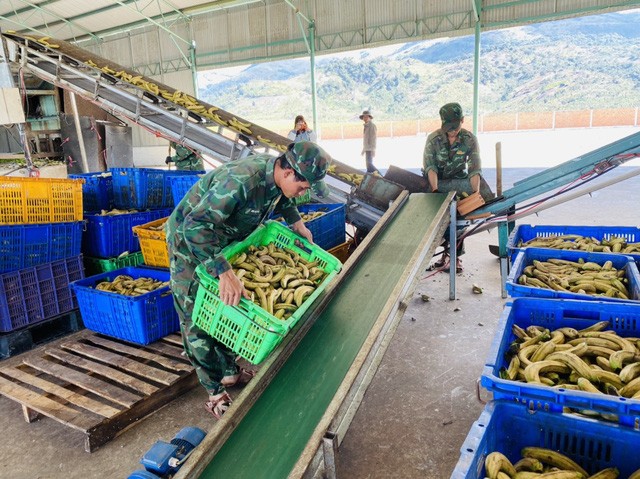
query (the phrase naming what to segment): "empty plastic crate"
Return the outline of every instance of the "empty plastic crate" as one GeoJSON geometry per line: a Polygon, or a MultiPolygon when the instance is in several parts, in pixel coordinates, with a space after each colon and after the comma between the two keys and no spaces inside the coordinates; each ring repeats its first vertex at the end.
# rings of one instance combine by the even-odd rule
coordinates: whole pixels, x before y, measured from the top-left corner
{"type": "Polygon", "coordinates": [[[84,223],[80,222],[54,223],[35,225],[22,225],[0,226],[0,273],[33,266],[79,255],[81,251],[82,234],[84,223]]]}
{"type": "Polygon", "coordinates": [[[171,213],[171,209],[162,209],[116,215],[86,215],[87,223],[82,242],[82,252],[88,256],[100,258],[111,258],[119,256],[124,252],[130,253],[140,251],[139,241],[132,231],[133,226],[147,223],[153,220],[167,216],[171,213]]]}
{"type": "Polygon", "coordinates": [[[170,187],[174,205],[178,205],[186,194],[191,188],[202,176],[202,174],[194,173],[195,174],[174,175],[168,176],[166,179],[170,187]]]}
{"type": "Polygon", "coordinates": [[[262,246],[274,242],[278,247],[291,249],[308,261],[317,261],[319,266],[328,274],[322,283],[288,319],[279,319],[252,302],[243,298],[237,307],[224,305],[218,296],[218,279],[210,277],[200,265],[196,270],[200,283],[197,294],[193,316],[194,323],[230,349],[253,364],[261,363],[281,341],[288,332],[299,320],[341,268],[340,261],[322,249],[303,240],[284,226],[276,222],[270,221],[259,228],[243,241],[225,248],[222,253],[228,259],[248,249],[249,245],[262,246]]]}
{"type": "MultiPolygon", "coordinates": [[[[627,243],[635,243],[640,242],[640,228],[631,226],[595,226],[553,225],[529,225],[523,224],[515,227],[511,233],[507,245],[507,251],[512,262],[515,258],[515,256],[524,248],[517,245],[521,242],[526,242],[535,238],[565,235],[579,235],[592,238],[599,240],[607,240],[614,236],[624,238],[627,243]]],[[[640,260],[640,253],[631,253],[627,256],[632,256],[636,261],[640,260]]],[[[605,253],[608,254],[619,254],[617,253],[605,253]]]]}
{"type": "Polygon", "coordinates": [[[517,255],[506,283],[507,292],[513,297],[529,297],[554,298],[620,302],[640,300],[640,276],[637,266],[631,257],[625,255],[602,253],[589,253],[581,251],[547,249],[541,248],[524,248],[517,255]],[[615,269],[625,269],[627,281],[626,287],[629,292],[629,300],[599,296],[546,289],[518,284],[518,279],[523,273],[524,268],[536,260],[544,262],[552,258],[561,259],[576,262],[581,259],[587,262],[593,262],[602,265],[607,261],[611,261],[615,269]]]}
{"type": "Polygon", "coordinates": [[[110,210],[114,207],[113,184],[111,172],[97,172],[93,173],[88,173],[67,175],[71,179],[80,178],[85,180],[82,190],[83,192],[83,209],[85,213],[99,212],[102,210],[110,210]]]}
{"type": "Polygon", "coordinates": [[[516,338],[512,331],[513,324],[525,329],[533,324],[552,330],[564,327],[583,329],[600,321],[610,321],[608,329],[623,337],[640,337],[640,304],[593,301],[567,300],[532,298],[518,298],[506,305],[499,321],[496,333],[481,378],[481,385],[494,394],[494,399],[504,399],[521,404],[523,408],[551,410],[561,412],[564,406],[578,410],[590,410],[618,415],[620,424],[633,426],[640,417],[640,400],[635,400],[596,393],[590,393],[504,379],[500,378],[500,370],[508,367],[507,352],[516,338]]]}
{"type": "Polygon", "coordinates": [[[640,468],[640,456],[637,452],[640,447],[640,432],[595,420],[556,413],[537,411],[533,413],[521,406],[500,401],[492,401],[487,405],[477,421],[473,424],[460,450],[460,458],[450,479],[479,479],[485,477],[484,459],[492,452],[497,451],[503,453],[513,464],[521,458],[521,450],[525,447],[540,447],[554,450],[571,458],[591,475],[608,467],[617,467],[620,472],[620,478],[627,478],[636,470],[640,468]]]}
{"type": "Polygon", "coordinates": [[[77,304],[69,286],[71,282],[84,278],[84,270],[81,256],[77,256],[11,272],[0,274],[0,331],[7,332],[51,318],[76,308],[77,304]]]}
{"type": "Polygon", "coordinates": [[[135,267],[128,267],[89,277],[83,280],[74,282],[72,286],[76,293],[82,319],[87,329],[110,336],[139,344],[148,344],[179,330],[179,324],[178,317],[173,304],[173,299],[168,285],[151,292],[138,296],[133,297],[94,289],[96,285],[103,281],[112,281],[119,275],[128,275],[135,279],[142,277],[151,278],[162,281],[169,281],[169,272],[151,269],[135,267]]]}
{"type": "Polygon", "coordinates": [[[205,172],[200,172],[173,170],[165,170],[145,168],[112,168],[111,171],[113,180],[114,200],[116,208],[128,209],[132,208],[137,209],[174,207],[174,203],[170,183],[165,179],[170,176],[178,176],[191,175],[205,172]]]}
{"type": "Polygon", "coordinates": [[[36,224],[81,221],[83,217],[82,196],[82,179],[59,179],[14,177],[0,176],[0,224],[36,224]]]}

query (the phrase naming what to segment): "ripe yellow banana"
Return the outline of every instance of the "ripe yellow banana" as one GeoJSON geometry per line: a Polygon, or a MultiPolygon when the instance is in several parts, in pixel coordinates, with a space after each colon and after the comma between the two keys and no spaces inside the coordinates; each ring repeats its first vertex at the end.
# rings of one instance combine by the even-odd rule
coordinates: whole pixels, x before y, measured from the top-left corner
{"type": "Polygon", "coordinates": [[[516,473],[516,470],[510,460],[502,453],[495,451],[489,454],[485,459],[485,466],[486,476],[490,479],[498,479],[498,473],[502,471],[506,473],[509,477],[513,477],[516,473]]]}
{"type": "MultiPolygon", "coordinates": [[[[584,479],[589,476],[585,470],[573,460],[561,453],[550,449],[537,447],[526,447],[522,449],[521,454],[524,457],[532,457],[537,459],[544,463],[562,470],[576,471],[580,473],[584,479]]],[[[573,476],[577,479],[581,476],[573,476]]]]}

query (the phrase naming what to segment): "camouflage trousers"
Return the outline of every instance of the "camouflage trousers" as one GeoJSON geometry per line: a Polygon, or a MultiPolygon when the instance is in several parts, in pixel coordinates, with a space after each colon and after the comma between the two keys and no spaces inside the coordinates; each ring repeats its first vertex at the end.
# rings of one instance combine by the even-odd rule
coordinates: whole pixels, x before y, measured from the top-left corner
{"type": "Polygon", "coordinates": [[[223,377],[237,374],[238,367],[235,361],[236,355],[230,350],[193,323],[192,318],[198,284],[195,274],[195,265],[187,259],[190,257],[170,249],[170,270],[171,274],[170,285],[173,295],[174,305],[179,317],[183,346],[187,356],[194,367],[200,383],[207,391],[209,395],[217,395],[226,389],[219,383],[223,377]]]}

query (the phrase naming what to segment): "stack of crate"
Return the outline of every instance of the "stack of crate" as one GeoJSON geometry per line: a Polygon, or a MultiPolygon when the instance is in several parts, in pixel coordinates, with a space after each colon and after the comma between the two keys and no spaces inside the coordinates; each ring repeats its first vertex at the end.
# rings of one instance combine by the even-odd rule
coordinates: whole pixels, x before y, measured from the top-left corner
{"type": "Polygon", "coordinates": [[[68,285],[72,282],[84,278],[84,269],[80,252],[82,229],[82,180],[0,177],[0,332],[6,333],[54,318],[77,308],[76,299],[68,285]]]}
{"type": "MultiPolygon", "coordinates": [[[[640,361],[640,276],[637,265],[638,255],[631,252],[640,240],[640,228],[625,226],[538,226],[522,225],[513,231],[508,245],[513,264],[506,288],[513,299],[505,305],[480,381],[493,397],[478,421],[473,425],[461,449],[460,458],[451,479],[473,479],[495,474],[486,470],[485,460],[493,452],[499,452],[514,464],[522,457],[523,448],[534,447],[548,449],[566,456],[584,469],[577,477],[640,477],[640,458],[635,451],[640,447],[640,361]],[[552,247],[527,247],[524,243],[534,238],[545,238],[550,241],[536,241],[552,247]],[[566,275],[554,266],[569,268],[580,267],[581,274],[566,275]],[[621,296],[612,287],[624,290],[621,296]]],[[[487,461],[494,468],[496,454],[487,461]]]]}

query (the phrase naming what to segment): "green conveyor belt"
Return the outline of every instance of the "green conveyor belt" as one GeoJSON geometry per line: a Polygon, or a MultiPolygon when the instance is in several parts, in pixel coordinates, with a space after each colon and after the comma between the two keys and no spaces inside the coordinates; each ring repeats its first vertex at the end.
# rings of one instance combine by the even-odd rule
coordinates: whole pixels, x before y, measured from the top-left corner
{"type": "Polygon", "coordinates": [[[335,394],[375,322],[446,197],[439,195],[414,194],[410,196],[393,220],[370,246],[365,255],[344,280],[335,295],[284,365],[208,466],[201,477],[210,479],[224,477],[236,479],[287,478],[335,394]]]}

